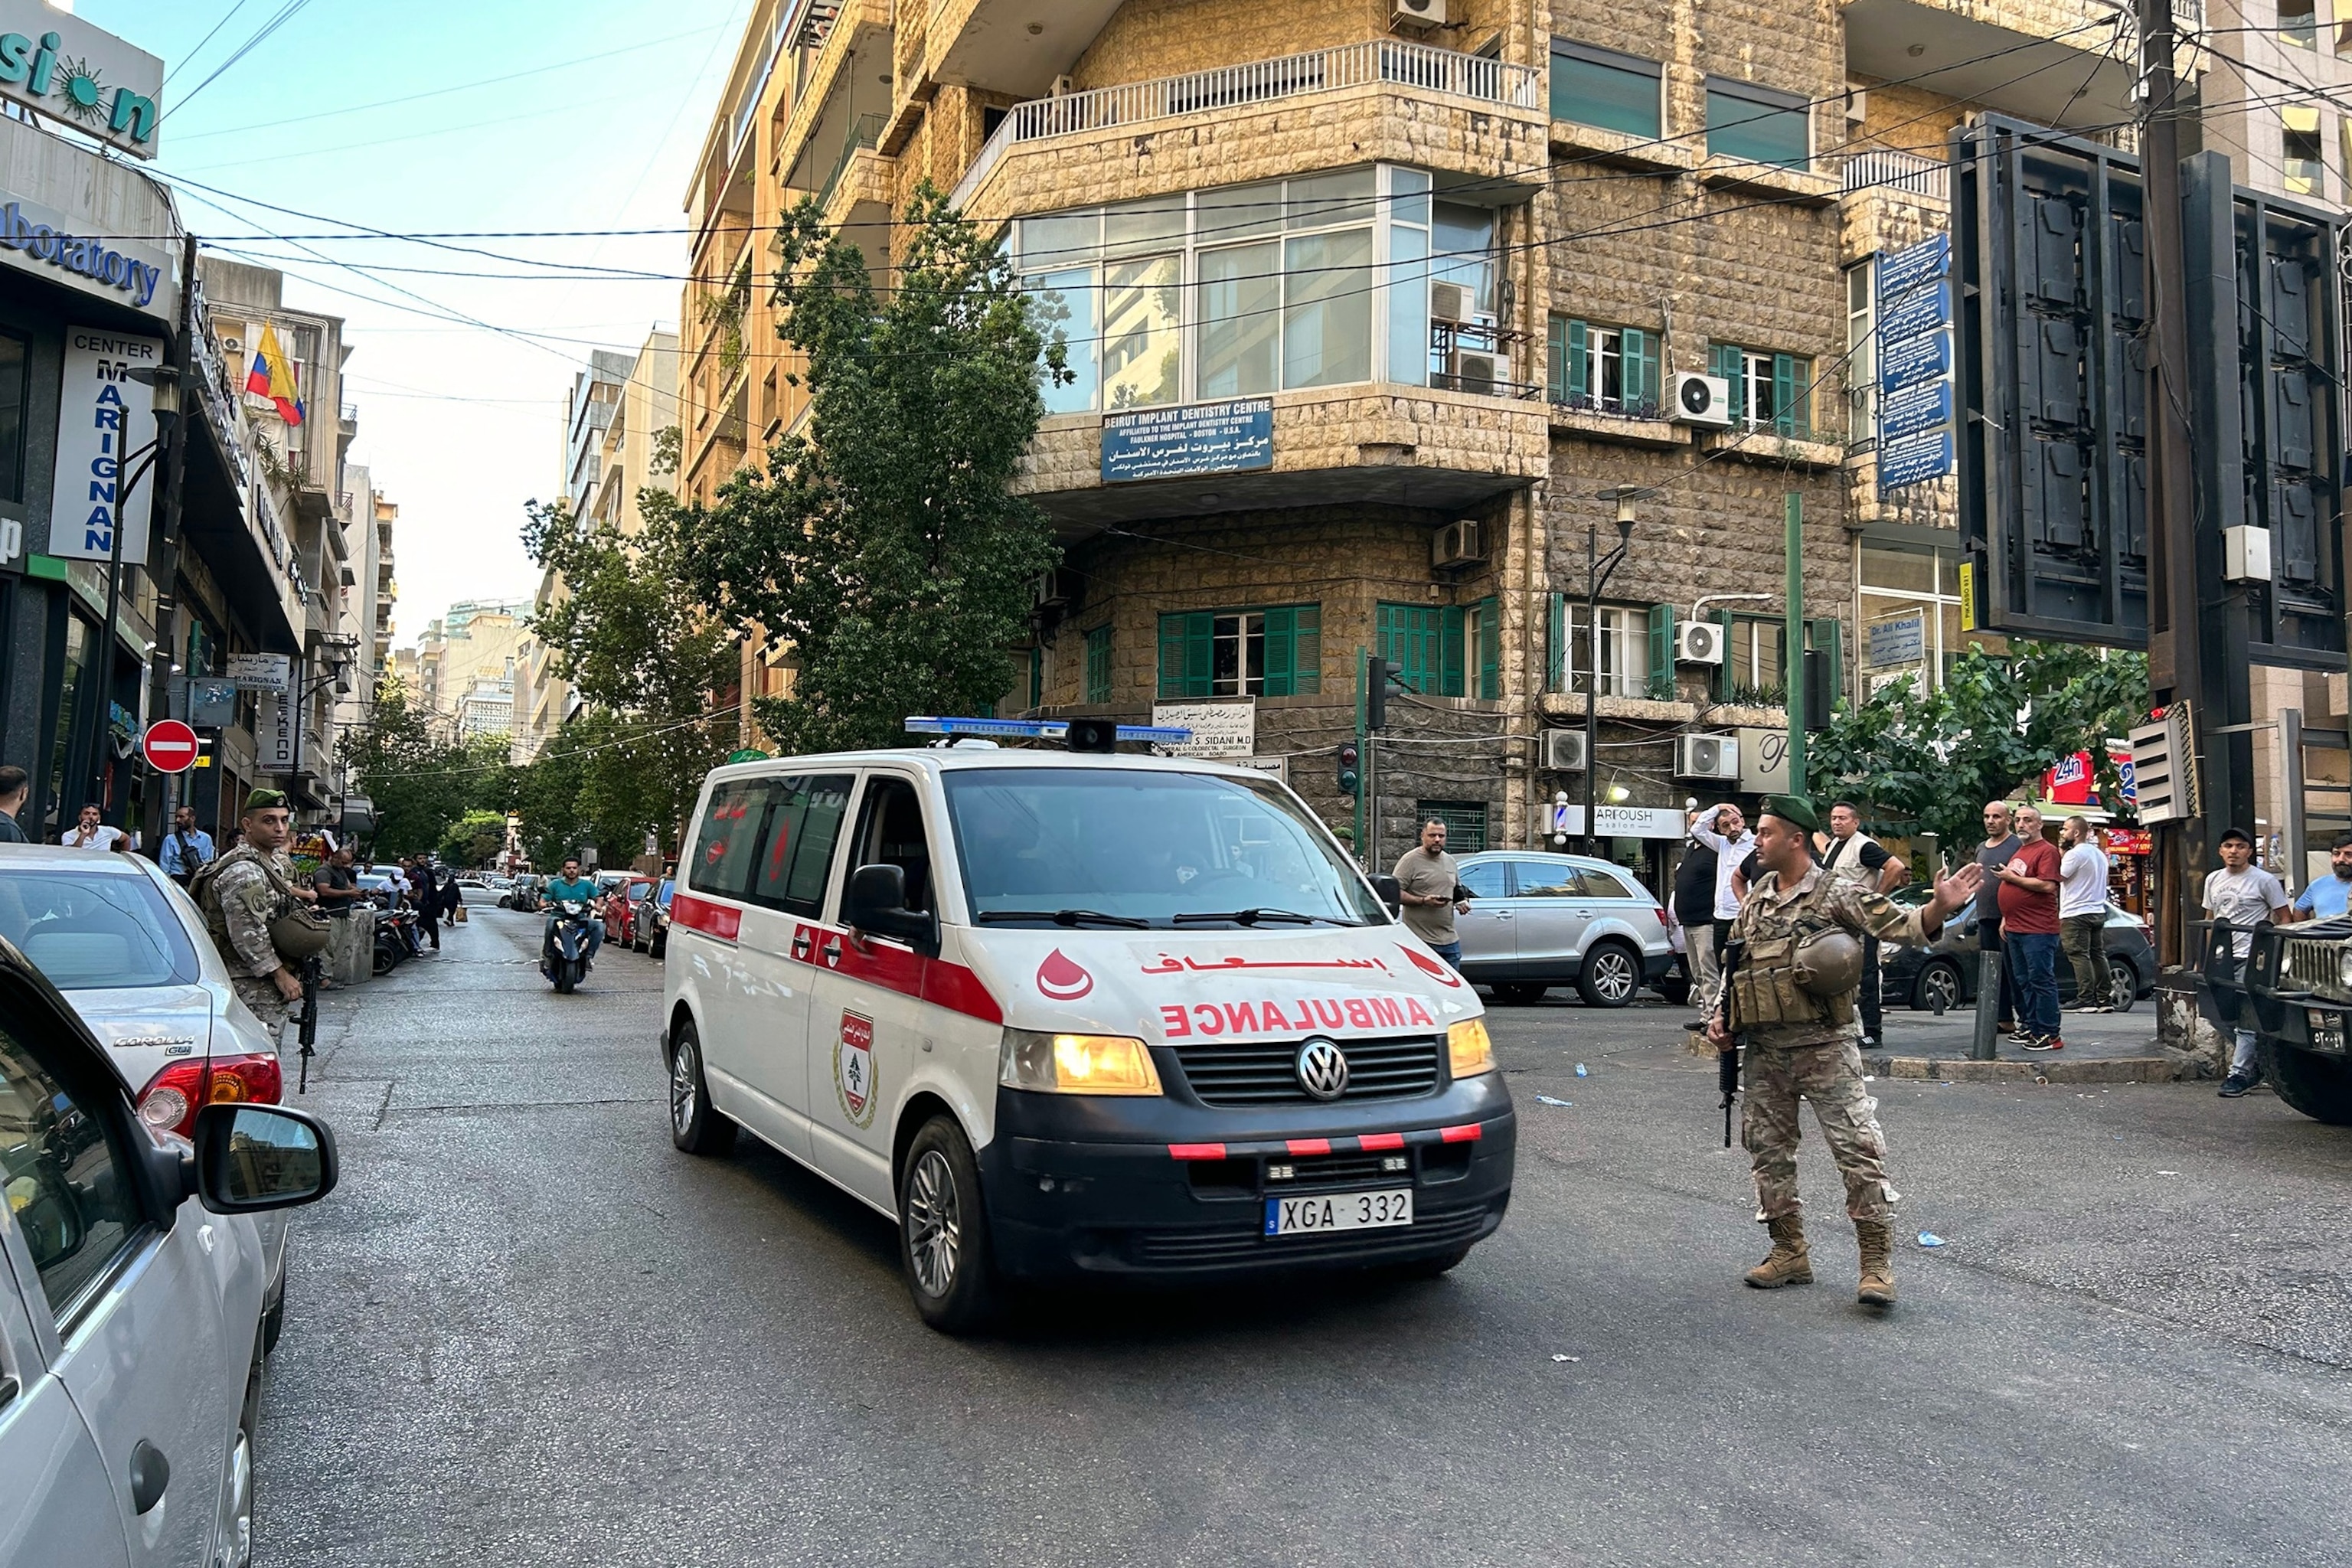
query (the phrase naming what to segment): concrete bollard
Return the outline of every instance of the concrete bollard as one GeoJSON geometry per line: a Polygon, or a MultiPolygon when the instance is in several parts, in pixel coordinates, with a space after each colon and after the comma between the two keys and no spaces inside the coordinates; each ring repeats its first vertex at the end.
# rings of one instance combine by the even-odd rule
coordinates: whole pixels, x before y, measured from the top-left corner
{"type": "Polygon", "coordinates": [[[2220,1078],[2226,1075],[2233,1047],[2231,1037],[2217,1029],[2205,1018],[2199,1006],[2199,976],[2192,971],[2173,968],[2163,973],[2152,995],[2157,1010],[2157,1045],[2180,1067],[2182,1078],[2220,1078]]]}
{"type": "Polygon", "coordinates": [[[329,978],[339,985],[352,985],[373,977],[375,910],[372,905],[362,904],[344,915],[334,916],[325,967],[329,978]]]}

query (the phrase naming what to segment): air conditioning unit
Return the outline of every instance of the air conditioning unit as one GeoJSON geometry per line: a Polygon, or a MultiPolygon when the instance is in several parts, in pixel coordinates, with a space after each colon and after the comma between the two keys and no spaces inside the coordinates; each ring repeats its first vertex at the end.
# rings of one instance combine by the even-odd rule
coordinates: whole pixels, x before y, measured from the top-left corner
{"type": "Polygon", "coordinates": [[[1433,536],[1432,566],[1442,568],[1482,562],[1486,555],[1483,523],[1477,519],[1465,519],[1441,526],[1433,536]]]}
{"type": "Polygon", "coordinates": [[[1671,378],[1669,417],[1675,422],[1696,426],[1720,427],[1729,426],[1733,418],[1729,382],[1725,378],[1690,372],[1675,372],[1671,378]]]}
{"type": "Polygon", "coordinates": [[[1503,354],[1490,352],[1476,352],[1456,349],[1448,355],[1448,372],[1454,389],[1465,393],[1493,395],[1507,378],[1507,365],[1503,354]]]}
{"type": "Polygon", "coordinates": [[[1585,735],[1580,730],[1555,728],[1544,731],[1544,765],[1547,770],[1557,772],[1581,772],[1586,769],[1585,735]]]}
{"type": "Polygon", "coordinates": [[[1457,323],[1471,321],[1475,314],[1475,290],[1466,283],[1440,281],[1429,285],[1430,312],[1433,320],[1457,323]]]}
{"type": "Polygon", "coordinates": [[[1675,773],[1679,778],[1711,780],[1738,780],[1739,771],[1737,737],[1723,735],[1685,735],[1676,738],[1675,773]]]}
{"type": "Polygon", "coordinates": [[[1400,25],[1425,28],[1447,26],[1447,0],[1391,0],[1391,26],[1400,25]]]}
{"type": "Polygon", "coordinates": [[[1074,86],[1072,76],[1066,74],[1055,77],[1051,84],[1049,96],[1055,98],[1066,97],[1071,95],[1074,86]]]}
{"type": "Polygon", "coordinates": [[[1033,584],[1033,605],[1037,608],[1066,609],[1076,602],[1080,595],[1082,585],[1078,574],[1065,568],[1059,568],[1042,573],[1033,584]]]}
{"type": "Polygon", "coordinates": [[[1725,660],[1725,628],[1713,621],[1683,621],[1675,626],[1675,658],[1678,663],[1720,666],[1725,660]]]}

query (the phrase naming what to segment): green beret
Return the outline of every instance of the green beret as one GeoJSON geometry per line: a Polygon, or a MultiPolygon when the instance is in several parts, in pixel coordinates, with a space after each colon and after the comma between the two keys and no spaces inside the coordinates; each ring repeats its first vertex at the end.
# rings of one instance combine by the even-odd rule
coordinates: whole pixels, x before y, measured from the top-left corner
{"type": "Polygon", "coordinates": [[[1821,831],[1821,824],[1813,805],[1801,795],[1775,795],[1765,797],[1761,805],[1761,814],[1777,816],[1794,824],[1810,833],[1821,831]]]}
{"type": "Polygon", "coordinates": [[[243,809],[244,816],[266,810],[288,808],[289,803],[283,792],[261,787],[251,792],[243,809]]]}

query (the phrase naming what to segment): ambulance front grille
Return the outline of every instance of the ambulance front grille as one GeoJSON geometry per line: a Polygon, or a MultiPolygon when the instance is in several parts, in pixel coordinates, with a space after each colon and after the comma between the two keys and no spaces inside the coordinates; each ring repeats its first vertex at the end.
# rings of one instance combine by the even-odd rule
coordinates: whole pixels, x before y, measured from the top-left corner
{"type": "MultiPolygon", "coordinates": [[[[1173,1047],[1190,1087],[1202,1103],[1215,1106],[1319,1103],[1299,1084],[1296,1065],[1299,1043],[1265,1042],[1235,1044],[1199,1043],[1173,1047]]],[[[1349,1066],[1348,1086],[1341,1099],[1349,1101],[1403,1099],[1433,1094],[1440,1088],[1442,1037],[1339,1041],[1349,1066]]]]}

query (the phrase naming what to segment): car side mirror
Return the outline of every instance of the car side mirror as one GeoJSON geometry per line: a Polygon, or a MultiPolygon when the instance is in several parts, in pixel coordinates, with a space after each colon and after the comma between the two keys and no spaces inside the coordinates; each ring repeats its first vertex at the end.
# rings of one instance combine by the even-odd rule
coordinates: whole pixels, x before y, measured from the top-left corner
{"type": "Polygon", "coordinates": [[[194,1131],[196,1194],[207,1209],[222,1214],[259,1212],[312,1203],[331,1193],[339,1180],[339,1163],[332,1132],[323,1121],[309,1113],[280,1106],[247,1103],[215,1103],[200,1110],[194,1131]]]}
{"type": "Polygon", "coordinates": [[[929,953],[938,950],[936,918],[929,912],[907,909],[905,870],[897,865],[871,864],[858,867],[853,873],[845,901],[843,921],[854,930],[898,939],[929,953]]]}
{"type": "Polygon", "coordinates": [[[1393,875],[1381,874],[1370,878],[1371,884],[1379,899],[1392,915],[1401,914],[1402,906],[1402,885],[1393,875]]]}

